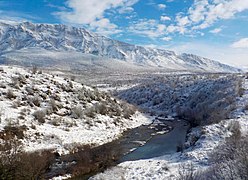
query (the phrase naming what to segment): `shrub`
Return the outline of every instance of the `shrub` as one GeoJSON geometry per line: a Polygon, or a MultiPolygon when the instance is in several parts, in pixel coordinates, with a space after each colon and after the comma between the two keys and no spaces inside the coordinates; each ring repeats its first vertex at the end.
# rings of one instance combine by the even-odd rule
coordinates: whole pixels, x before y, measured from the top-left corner
{"type": "Polygon", "coordinates": [[[111,167],[111,165],[114,165],[116,160],[121,157],[121,152],[119,143],[115,142],[111,142],[97,147],[93,147],[93,148],[88,145],[86,145],[82,147],[76,147],[77,152],[73,154],[75,160],[76,158],[77,164],[71,169],[72,175],[76,179],[83,179],[84,175],[91,173],[93,174],[102,170],[106,169],[107,167],[111,167]]]}
{"type": "Polygon", "coordinates": [[[13,108],[17,108],[20,107],[21,103],[21,102],[18,98],[15,102],[14,100],[12,106],[13,108]]]}
{"type": "Polygon", "coordinates": [[[38,110],[34,112],[33,115],[34,116],[36,120],[38,120],[39,123],[45,123],[45,118],[46,114],[45,111],[41,110],[38,110]]]}
{"type": "Polygon", "coordinates": [[[234,109],[237,95],[239,96],[239,89],[242,85],[242,81],[239,81],[240,77],[233,75],[184,75],[175,77],[171,76],[154,78],[153,82],[145,82],[131,88],[119,92],[117,96],[131,104],[137,105],[141,109],[147,112],[156,112],[157,114],[161,112],[161,115],[175,114],[190,121],[193,126],[204,125],[214,123],[218,123],[219,121],[230,117],[231,113],[234,109]]]}
{"type": "Polygon", "coordinates": [[[34,95],[34,91],[33,87],[27,86],[26,86],[25,90],[27,91],[28,95],[34,95]]]}
{"type": "Polygon", "coordinates": [[[1,143],[0,148],[0,178],[4,180],[5,179],[15,179],[16,177],[16,172],[18,167],[18,163],[20,160],[20,154],[22,150],[22,147],[20,141],[16,138],[10,138],[12,139],[5,140],[1,143]]]}
{"type": "MultiPolygon", "coordinates": [[[[244,180],[248,179],[248,135],[242,136],[240,136],[240,125],[235,121],[228,126],[233,133],[230,137],[226,138],[224,142],[215,148],[209,155],[209,161],[210,167],[203,171],[198,171],[194,173],[198,179],[205,180],[211,179],[212,180],[219,180],[224,179],[229,180],[244,180]]],[[[186,173],[186,174],[190,172],[191,171],[187,172],[186,173]]]]}
{"type": "Polygon", "coordinates": [[[20,162],[18,162],[18,165],[16,175],[18,178],[19,179],[45,179],[45,175],[46,173],[49,169],[52,164],[52,162],[54,158],[53,154],[48,151],[40,151],[42,152],[36,151],[38,152],[26,153],[22,152],[20,155],[20,162]]]}
{"type": "Polygon", "coordinates": [[[10,99],[15,99],[16,97],[16,96],[12,90],[10,89],[8,89],[6,95],[7,98],[10,99]]]}
{"type": "Polygon", "coordinates": [[[5,135],[1,136],[5,139],[10,139],[15,138],[15,137],[19,139],[23,139],[24,137],[24,133],[27,129],[27,127],[25,125],[21,126],[16,126],[8,125],[4,127],[4,131],[2,133],[5,135]]]}
{"type": "Polygon", "coordinates": [[[53,113],[54,112],[58,110],[58,107],[55,100],[53,99],[51,99],[49,103],[51,108],[52,108],[53,113]]]}
{"type": "Polygon", "coordinates": [[[228,127],[228,129],[232,132],[232,136],[231,137],[239,140],[241,137],[241,129],[240,131],[241,128],[240,123],[237,121],[231,121],[231,122],[228,127]]]}
{"type": "Polygon", "coordinates": [[[209,168],[203,173],[202,173],[204,177],[212,177],[210,178],[214,180],[225,179],[235,179],[244,180],[248,179],[248,135],[241,137],[238,138],[234,135],[229,138],[227,138],[225,142],[217,147],[210,155],[210,161],[212,162],[212,166],[209,168]]]}
{"type": "Polygon", "coordinates": [[[183,164],[179,166],[178,174],[177,179],[178,180],[199,180],[201,179],[199,174],[198,173],[195,169],[192,163],[185,163],[187,164],[183,164]]]}
{"type": "Polygon", "coordinates": [[[88,117],[93,118],[95,118],[96,115],[94,107],[90,107],[92,108],[88,108],[84,110],[84,114],[88,117]]]}
{"type": "Polygon", "coordinates": [[[136,111],[135,107],[130,105],[125,105],[123,108],[123,117],[127,119],[129,119],[136,111]]]}
{"type": "Polygon", "coordinates": [[[73,107],[71,111],[72,113],[72,117],[78,119],[78,118],[82,118],[83,116],[83,111],[81,107],[79,106],[75,106],[77,107],[73,107]]]}
{"type": "Polygon", "coordinates": [[[36,96],[32,98],[32,102],[35,106],[40,107],[41,103],[41,100],[39,96],[36,96]]]}
{"type": "Polygon", "coordinates": [[[31,72],[33,73],[31,74],[36,74],[38,71],[38,67],[37,66],[33,66],[31,72]]]}
{"type": "Polygon", "coordinates": [[[244,108],[244,110],[248,110],[248,104],[246,104],[244,108]]]}
{"type": "Polygon", "coordinates": [[[75,81],[76,77],[77,76],[71,75],[70,78],[71,81],[75,81]]]}
{"type": "Polygon", "coordinates": [[[51,124],[55,126],[59,126],[60,124],[60,119],[58,118],[54,118],[51,122],[51,124]]]}
{"type": "Polygon", "coordinates": [[[106,104],[104,103],[99,103],[95,105],[95,112],[100,114],[103,115],[107,115],[108,113],[108,108],[106,104]]]}
{"type": "Polygon", "coordinates": [[[4,180],[11,179],[18,179],[22,180],[29,179],[44,179],[47,172],[51,165],[54,158],[53,154],[48,151],[37,152],[27,153],[23,151],[22,146],[19,140],[15,138],[11,138],[13,139],[5,140],[3,142],[0,146],[0,178],[4,180]]]}

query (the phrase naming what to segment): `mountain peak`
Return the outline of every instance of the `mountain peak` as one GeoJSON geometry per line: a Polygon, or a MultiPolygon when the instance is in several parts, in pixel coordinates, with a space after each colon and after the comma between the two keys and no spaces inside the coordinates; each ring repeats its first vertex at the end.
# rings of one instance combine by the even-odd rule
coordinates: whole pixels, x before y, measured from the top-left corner
{"type": "Polygon", "coordinates": [[[8,59],[13,59],[10,54],[13,52],[35,48],[47,51],[50,53],[55,51],[58,52],[79,52],[83,54],[89,54],[110,59],[114,59],[117,61],[124,61],[135,65],[151,67],[155,67],[179,70],[197,70],[206,71],[235,72],[240,71],[237,69],[209,59],[200,57],[195,55],[187,54],[176,55],[175,52],[162,49],[148,48],[117,41],[91,32],[83,28],[79,28],[58,24],[36,24],[29,22],[23,22],[18,24],[0,24],[0,44],[1,58],[8,56],[8,59]]]}

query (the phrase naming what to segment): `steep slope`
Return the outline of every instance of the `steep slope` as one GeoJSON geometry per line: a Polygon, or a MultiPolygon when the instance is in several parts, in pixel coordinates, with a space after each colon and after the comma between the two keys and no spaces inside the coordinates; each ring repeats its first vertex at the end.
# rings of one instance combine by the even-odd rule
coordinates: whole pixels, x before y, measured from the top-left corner
{"type": "MultiPolygon", "coordinates": [[[[107,59],[115,59],[124,61],[131,64],[148,67],[157,67],[180,70],[192,70],[215,71],[228,71],[237,72],[237,69],[208,59],[197,56],[193,56],[185,54],[181,55],[177,55],[173,51],[169,51],[161,49],[148,48],[129,44],[111,39],[88,31],[82,28],[79,28],[62,25],[40,24],[34,24],[29,22],[25,22],[14,25],[10,24],[0,23],[0,43],[1,59],[2,63],[17,61],[16,54],[23,55],[23,51],[27,50],[32,54],[33,50],[37,51],[41,50],[47,54],[64,52],[68,53],[67,62],[70,61],[71,52],[80,52],[82,55],[81,59],[84,59],[84,55],[90,54],[96,57],[103,57],[107,59]]],[[[30,55],[24,53],[24,58],[20,58],[21,61],[30,55]]],[[[55,56],[48,55],[53,60],[55,56]]],[[[39,58],[40,54],[33,53],[39,58]]],[[[47,56],[43,56],[44,60],[47,56]]]]}

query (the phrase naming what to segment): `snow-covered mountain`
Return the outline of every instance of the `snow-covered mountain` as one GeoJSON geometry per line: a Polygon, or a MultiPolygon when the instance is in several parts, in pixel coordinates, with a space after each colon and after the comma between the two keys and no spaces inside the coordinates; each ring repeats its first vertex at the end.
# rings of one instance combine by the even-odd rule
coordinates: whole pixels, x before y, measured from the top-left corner
{"type": "Polygon", "coordinates": [[[105,59],[124,62],[129,65],[129,64],[145,67],[156,67],[179,70],[191,70],[214,71],[222,72],[226,71],[231,72],[237,72],[239,70],[230,66],[219,63],[219,62],[193,55],[187,54],[178,55],[172,51],[145,47],[134,45],[114,40],[88,31],[82,28],[71,27],[65,25],[35,24],[28,22],[21,23],[13,24],[0,23],[0,61],[3,63],[23,63],[24,60],[31,64],[35,59],[37,64],[46,64],[45,59],[54,64],[62,63],[68,63],[73,60],[77,59],[77,62],[84,59],[90,55],[90,59],[94,59],[93,56],[97,59],[105,59]],[[60,60],[55,58],[59,56],[65,57],[60,60]],[[74,58],[74,53],[81,55],[74,58]],[[37,52],[42,52],[41,54],[37,52]]]}

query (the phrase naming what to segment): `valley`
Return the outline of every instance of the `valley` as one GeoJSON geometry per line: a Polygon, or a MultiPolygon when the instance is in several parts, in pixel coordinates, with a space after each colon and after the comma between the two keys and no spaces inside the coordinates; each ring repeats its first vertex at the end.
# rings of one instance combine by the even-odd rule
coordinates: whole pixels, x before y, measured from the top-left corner
{"type": "Polygon", "coordinates": [[[53,180],[70,179],[110,180],[137,179],[163,179],[174,180],[197,179],[206,180],[210,177],[214,180],[225,179],[229,180],[231,176],[238,180],[248,179],[247,167],[240,164],[247,164],[247,146],[242,146],[247,143],[248,115],[248,75],[238,68],[223,64],[217,61],[191,54],[183,53],[179,54],[169,50],[134,45],[109,38],[81,28],[58,24],[39,24],[29,22],[15,23],[0,22],[0,165],[0,179],[49,179],[53,180]]]}
{"type": "MultiPolygon", "coordinates": [[[[144,174],[142,178],[152,176],[150,171],[146,171],[147,165],[159,170],[161,178],[173,178],[177,174],[176,170],[182,162],[192,162],[197,167],[207,163],[207,154],[203,154],[201,158],[195,162],[195,158],[199,158],[199,154],[211,151],[218,143],[213,144],[207,139],[221,132],[220,141],[231,135],[231,129],[228,131],[229,124],[237,117],[246,118],[245,104],[246,86],[246,76],[241,74],[217,73],[170,72],[157,72],[151,73],[139,72],[127,73],[113,72],[108,76],[102,72],[95,76],[76,72],[54,71],[43,69],[2,66],[1,86],[2,104],[1,126],[3,139],[7,142],[14,137],[21,142],[23,150],[29,152],[49,152],[56,155],[54,161],[57,161],[57,165],[52,163],[53,168],[45,171],[49,178],[60,175],[67,177],[88,177],[94,175],[92,179],[110,179],[111,174],[118,174],[120,168],[122,173],[120,177],[124,176],[128,179],[144,174]],[[183,123],[179,126],[176,120],[183,120],[190,124],[190,129],[183,123]],[[210,143],[205,149],[198,149],[205,143],[210,143]],[[138,167],[141,172],[129,174],[138,167]],[[108,169],[103,174],[95,175],[95,173],[108,169]],[[130,151],[134,151],[126,156],[122,156],[130,151]],[[172,170],[164,170],[165,166],[172,170]],[[162,145],[155,147],[157,143],[162,145]],[[128,171],[122,170],[128,167],[128,171]],[[245,102],[240,105],[239,101],[245,102]]],[[[246,126],[246,121],[242,121],[242,126],[246,126]]]]}

